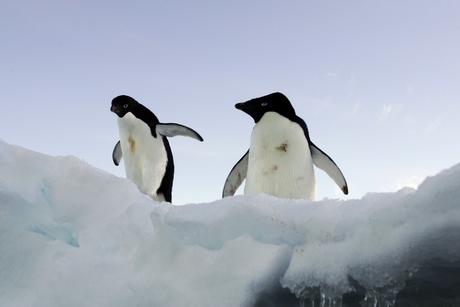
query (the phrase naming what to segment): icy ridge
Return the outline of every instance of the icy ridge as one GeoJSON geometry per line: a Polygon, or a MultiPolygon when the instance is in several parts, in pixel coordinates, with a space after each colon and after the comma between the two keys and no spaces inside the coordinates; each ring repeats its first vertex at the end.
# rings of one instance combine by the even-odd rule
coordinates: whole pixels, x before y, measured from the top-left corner
{"type": "Polygon", "coordinates": [[[227,198],[210,203],[175,206],[155,203],[137,191],[136,187],[126,180],[112,176],[72,157],[51,157],[0,142],[0,276],[0,306],[118,306],[252,306],[260,293],[280,285],[289,289],[304,301],[319,296],[323,305],[340,306],[342,295],[359,285],[366,289],[368,303],[391,304],[407,278],[416,272],[421,264],[432,259],[459,261],[460,255],[460,165],[454,167],[426,180],[417,190],[404,189],[395,193],[368,194],[360,200],[288,201],[267,196],[227,198]]]}

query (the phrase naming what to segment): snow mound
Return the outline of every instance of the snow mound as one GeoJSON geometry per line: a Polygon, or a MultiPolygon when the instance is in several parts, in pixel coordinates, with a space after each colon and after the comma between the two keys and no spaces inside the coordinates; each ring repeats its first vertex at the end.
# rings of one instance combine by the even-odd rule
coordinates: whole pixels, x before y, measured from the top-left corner
{"type": "Polygon", "coordinates": [[[417,190],[405,189],[395,193],[369,194],[360,200],[288,201],[266,196],[228,198],[211,203],[177,206],[155,203],[137,191],[136,187],[128,181],[108,174],[72,157],[50,157],[0,142],[0,294],[0,306],[253,306],[261,295],[277,287],[284,287],[303,300],[318,297],[339,307],[343,295],[360,287],[366,291],[366,298],[385,303],[392,303],[409,278],[425,263],[433,260],[453,262],[460,260],[460,164],[426,180],[417,190]]]}

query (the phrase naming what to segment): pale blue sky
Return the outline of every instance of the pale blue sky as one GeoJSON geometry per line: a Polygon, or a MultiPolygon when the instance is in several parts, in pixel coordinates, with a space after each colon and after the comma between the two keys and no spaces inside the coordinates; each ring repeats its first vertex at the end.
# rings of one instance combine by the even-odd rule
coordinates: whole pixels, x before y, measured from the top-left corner
{"type": "MultiPolygon", "coordinates": [[[[113,166],[110,155],[118,133],[114,114],[109,111],[111,98],[120,94],[130,95],[149,107],[162,121],[183,123],[199,131],[206,140],[203,144],[184,138],[171,139],[176,165],[176,178],[173,196],[177,203],[209,201],[219,198],[227,173],[247,148],[253,123],[248,116],[232,107],[235,103],[280,90],[288,96],[299,114],[308,124],[313,141],[336,160],[349,182],[350,197],[359,197],[369,191],[391,191],[460,162],[460,146],[458,135],[460,128],[460,3],[454,0],[330,1],[18,1],[0,1],[0,79],[2,119],[0,123],[0,139],[52,155],[75,155],[95,166],[120,176],[124,176],[124,169],[113,166]]],[[[318,197],[341,197],[331,180],[318,172],[318,197]]]]}

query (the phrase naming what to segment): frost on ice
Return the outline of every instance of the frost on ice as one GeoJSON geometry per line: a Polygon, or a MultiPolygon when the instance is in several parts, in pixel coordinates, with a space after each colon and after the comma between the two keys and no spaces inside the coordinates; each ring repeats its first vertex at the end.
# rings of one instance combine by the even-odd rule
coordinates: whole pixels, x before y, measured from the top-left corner
{"type": "MultiPolygon", "coordinates": [[[[154,203],[129,182],[98,170],[75,158],[69,157],[50,157],[0,142],[0,306],[267,306],[283,297],[297,305],[347,305],[346,298],[351,293],[361,305],[391,305],[409,291],[411,282],[429,265],[458,267],[460,255],[460,169],[459,165],[426,180],[417,190],[405,189],[395,193],[369,194],[362,199],[349,201],[327,200],[316,202],[282,200],[266,196],[228,198],[211,203],[176,206],[154,203]]],[[[447,275],[441,280],[449,280],[447,275]]]]}

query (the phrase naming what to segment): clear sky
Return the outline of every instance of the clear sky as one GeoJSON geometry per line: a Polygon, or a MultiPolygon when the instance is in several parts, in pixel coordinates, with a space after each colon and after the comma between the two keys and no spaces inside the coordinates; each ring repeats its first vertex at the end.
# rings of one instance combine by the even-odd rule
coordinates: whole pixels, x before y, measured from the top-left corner
{"type": "MultiPolygon", "coordinates": [[[[206,139],[204,143],[178,137],[171,140],[176,166],[176,177],[173,198],[178,203],[209,201],[219,198],[225,178],[233,165],[247,149],[253,122],[248,116],[232,107],[236,103],[277,91],[285,93],[309,127],[312,140],[336,161],[348,180],[351,198],[360,197],[367,192],[393,191],[404,185],[414,185],[424,178],[460,161],[460,2],[455,0],[329,1],[276,1],[272,0],[196,1],[2,1],[0,5],[0,76],[1,104],[0,139],[52,155],[74,155],[97,167],[120,176],[124,176],[124,168],[112,165],[111,152],[118,137],[115,115],[109,111],[111,99],[120,94],[130,95],[148,107],[164,122],[178,122],[194,128],[206,139]]],[[[318,171],[318,197],[342,197],[331,180],[318,171]]]]}

